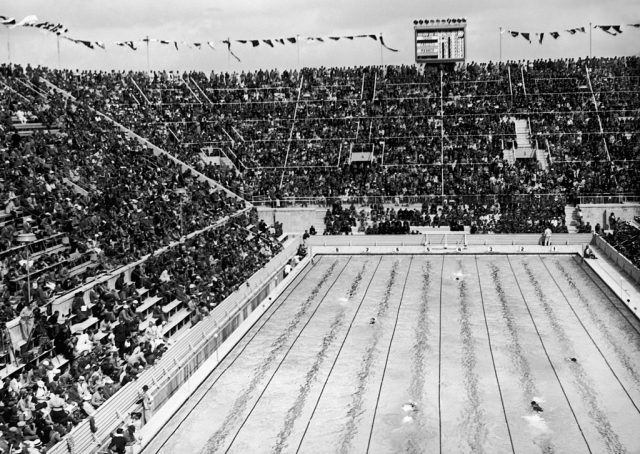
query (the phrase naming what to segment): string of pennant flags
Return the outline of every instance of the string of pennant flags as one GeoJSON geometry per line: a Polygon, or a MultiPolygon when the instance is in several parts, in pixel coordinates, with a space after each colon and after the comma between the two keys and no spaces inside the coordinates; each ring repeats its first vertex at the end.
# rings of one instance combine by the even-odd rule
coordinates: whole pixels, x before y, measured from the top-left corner
{"type": "MultiPolygon", "coordinates": [[[[545,34],[551,36],[555,41],[561,36],[561,32],[556,31],[548,32],[537,32],[533,33],[501,29],[501,34],[507,33],[514,38],[516,38],[520,36],[532,44],[532,36],[535,36],[539,44],[542,44],[545,34]]],[[[593,25],[593,29],[599,29],[608,34],[614,36],[616,36],[623,33],[622,25],[602,25],[599,24],[593,25]]],[[[570,35],[575,35],[581,33],[586,33],[588,27],[581,26],[583,27],[579,27],[563,30],[570,35]]],[[[628,27],[636,28],[640,28],[640,23],[633,24],[627,24],[628,27]]]]}
{"type": "Polygon", "coordinates": [[[116,46],[128,48],[136,52],[141,44],[157,43],[161,45],[173,46],[177,51],[183,48],[195,49],[210,48],[216,51],[216,46],[220,44],[225,46],[230,55],[238,61],[242,60],[232,51],[232,44],[250,45],[251,47],[266,46],[273,48],[277,45],[284,45],[315,42],[321,43],[330,42],[336,42],[342,40],[369,39],[379,42],[381,46],[392,52],[398,52],[398,50],[388,46],[385,42],[382,34],[367,34],[332,36],[295,36],[283,38],[255,39],[228,39],[216,41],[192,42],[169,40],[153,38],[145,38],[137,40],[119,41],[109,42],[80,39],[67,35],[69,29],[63,25],[46,22],[39,22],[35,15],[30,15],[19,21],[14,18],[0,15],[0,23],[10,28],[21,27],[30,27],[53,33],[65,40],[93,49],[99,48],[105,50],[112,44],[116,46]]]}

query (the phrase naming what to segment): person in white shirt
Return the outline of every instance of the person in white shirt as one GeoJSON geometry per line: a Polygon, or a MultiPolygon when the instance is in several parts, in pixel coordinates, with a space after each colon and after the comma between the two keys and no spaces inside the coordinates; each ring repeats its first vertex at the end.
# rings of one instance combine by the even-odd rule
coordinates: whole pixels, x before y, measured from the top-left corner
{"type": "Polygon", "coordinates": [[[544,232],[544,244],[545,246],[549,246],[552,232],[550,228],[548,227],[547,227],[544,232]]]}

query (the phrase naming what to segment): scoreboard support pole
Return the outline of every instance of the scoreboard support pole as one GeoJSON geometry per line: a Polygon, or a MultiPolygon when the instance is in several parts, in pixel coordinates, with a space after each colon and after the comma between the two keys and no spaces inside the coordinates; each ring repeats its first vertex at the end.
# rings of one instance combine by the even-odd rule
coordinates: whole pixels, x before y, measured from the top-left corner
{"type": "Polygon", "coordinates": [[[443,95],[443,73],[440,69],[440,101],[441,133],[441,189],[442,203],[444,203],[445,190],[444,185],[444,131],[444,118],[443,95]]]}
{"type": "Polygon", "coordinates": [[[502,37],[503,31],[502,27],[499,27],[499,60],[501,63],[502,59],[502,37]]]}

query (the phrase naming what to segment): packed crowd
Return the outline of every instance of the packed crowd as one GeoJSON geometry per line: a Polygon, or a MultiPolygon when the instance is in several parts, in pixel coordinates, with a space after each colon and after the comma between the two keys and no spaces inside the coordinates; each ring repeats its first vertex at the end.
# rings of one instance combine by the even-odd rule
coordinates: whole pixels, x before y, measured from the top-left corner
{"type": "Polygon", "coordinates": [[[28,267],[38,290],[59,293],[68,291],[96,273],[130,262],[152,252],[189,233],[199,230],[244,207],[244,202],[213,189],[188,171],[184,172],[164,156],[156,156],[100,117],[56,95],[25,95],[9,90],[13,78],[7,78],[5,92],[11,102],[1,108],[5,122],[0,125],[0,158],[3,162],[0,172],[0,202],[3,208],[0,220],[0,294],[5,298],[16,297],[23,289],[28,267]],[[57,133],[37,131],[23,136],[11,127],[16,109],[28,109],[18,101],[23,97],[34,102],[34,109],[25,111],[27,116],[44,124],[50,119],[39,116],[43,105],[48,106],[43,112],[56,111],[57,133]],[[34,234],[37,242],[30,252],[40,252],[26,261],[27,247],[20,243],[20,233],[34,234]],[[81,274],[69,273],[80,261],[89,264],[81,274]],[[46,253],[53,242],[47,240],[57,236],[58,240],[52,253],[46,253]]]}
{"type": "Polygon", "coordinates": [[[370,234],[405,234],[414,233],[413,227],[431,227],[435,228],[446,227],[451,231],[463,231],[467,226],[469,233],[540,233],[548,228],[554,233],[568,233],[565,218],[564,199],[556,197],[522,197],[517,199],[507,196],[494,198],[483,203],[468,203],[462,198],[422,204],[421,208],[396,208],[375,204],[357,211],[353,204],[347,209],[338,199],[325,214],[325,235],[361,233],[370,234]]]}
{"type": "Polygon", "coordinates": [[[298,71],[261,71],[233,74],[115,72],[111,73],[34,70],[125,125],[247,197],[261,200],[352,195],[383,196],[441,194],[456,196],[472,194],[531,193],[563,194],[572,199],[582,194],[638,192],[638,166],[634,159],[639,150],[637,109],[640,103],[637,85],[640,60],[637,56],[611,59],[543,60],[494,64],[470,64],[443,75],[414,66],[335,68],[304,68],[298,71]],[[514,119],[528,120],[532,145],[548,152],[551,166],[548,172],[530,160],[505,161],[502,151],[516,147],[514,119]],[[230,166],[225,169],[202,162],[202,156],[216,155],[230,166]],[[364,161],[351,161],[352,152],[365,153],[364,161]]]}
{"type": "Polygon", "coordinates": [[[3,325],[0,342],[6,367],[0,389],[0,452],[42,451],[56,443],[75,425],[162,355],[169,340],[170,316],[180,307],[187,327],[198,322],[281,249],[273,230],[258,222],[256,210],[237,216],[245,203],[213,188],[162,155],[156,156],[99,115],[43,87],[29,68],[0,67],[1,91],[7,102],[0,107],[0,238],[0,321],[3,325]],[[148,256],[131,274],[131,282],[125,281],[123,272],[112,287],[102,279],[107,273],[148,256]],[[3,323],[18,320],[22,347],[18,348],[3,323]],[[75,293],[68,313],[60,313],[51,302],[75,293]],[[82,284],[99,279],[105,282],[82,292],[76,291],[82,284]],[[157,301],[146,311],[141,311],[143,294],[157,301]],[[209,227],[229,215],[231,219],[218,227],[209,227]],[[29,244],[20,241],[28,236],[29,244]]]}
{"type": "Polygon", "coordinates": [[[168,316],[162,308],[173,302],[186,307],[188,314],[187,323],[191,326],[198,322],[280,250],[280,246],[267,229],[259,227],[254,210],[250,218],[244,215],[190,239],[158,255],[154,255],[133,270],[130,283],[120,274],[113,288],[101,283],[89,290],[88,303],[81,292],[75,295],[68,317],[56,312],[51,313],[50,305],[18,303],[15,308],[22,318],[28,310],[32,324],[43,324],[55,354],[69,362],[64,368],[57,368],[53,361],[45,360],[36,365],[28,364],[5,379],[0,394],[0,405],[4,406],[0,431],[13,449],[35,441],[51,447],[79,421],[93,412],[121,387],[133,380],[147,367],[153,365],[166,349],[167,337],[164,329],[168,316]],[[142,303],[137,290],[145,288],[149,296],[159,298],[148,315],[137,310],[142,303]],[[92,317],[96,319],[95,325],[81,332],[72,333],[72,324],[81,323],[92,317]]]}

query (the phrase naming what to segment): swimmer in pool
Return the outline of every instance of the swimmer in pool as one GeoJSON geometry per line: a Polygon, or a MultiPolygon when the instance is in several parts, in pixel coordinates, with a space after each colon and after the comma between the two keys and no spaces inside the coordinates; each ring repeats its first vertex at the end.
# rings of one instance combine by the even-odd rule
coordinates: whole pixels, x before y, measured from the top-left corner
{"type": "Polygon", "coordinates": [[[536,401],[531,401],[531,406],[532,410],[536,411],[537,412],[543,412],[543,410],[540,406],[536,401]]]}
{"type": "Polygon", "coordinates": [[[408,401],[410,402],[405,403],[402,408],[405,412],[417,412],[418,410],[418,406],[414,402],[408,401]]]}

